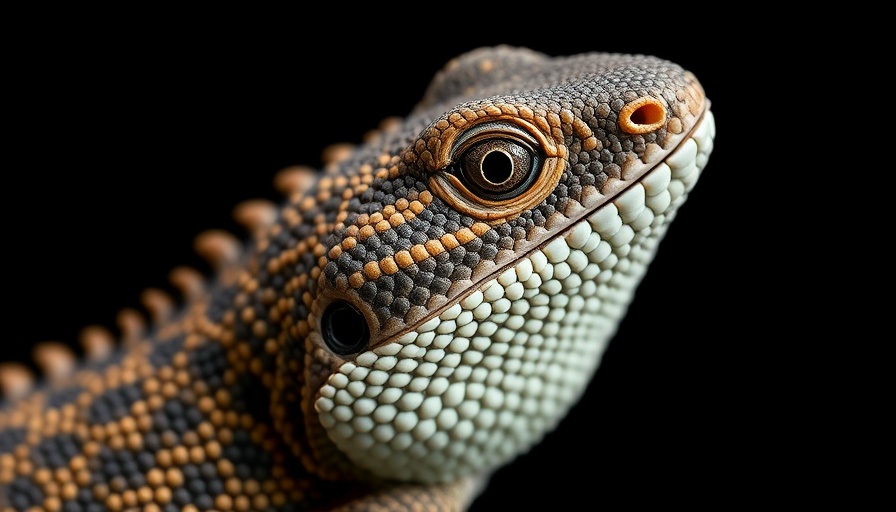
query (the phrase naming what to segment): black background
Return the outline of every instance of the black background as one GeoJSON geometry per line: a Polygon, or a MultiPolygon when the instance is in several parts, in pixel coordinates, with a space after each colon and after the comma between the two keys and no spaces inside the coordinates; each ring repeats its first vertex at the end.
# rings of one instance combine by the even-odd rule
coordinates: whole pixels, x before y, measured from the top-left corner
{"type": "Polygon", "coordinates": [[[613,500],[715,503],[705,492],[729,490],[720,504],[752,499],[752,485],[763,488],[776,484],[746,468],[763,460],[775,411],[757,403],[756,389],[771,369],[749,363],[768,355],[756,328],[764,305],[743,296],[762,278],[754,269],[761,253],[745,234],[771,228],[752,216],[747,205],[757,195],[742,173],[751,136],[744,117],[759,101],[743,91],[753,57],[738,54],[723,30],[681,12],[643,18],[611,15],[592,22],[500,12],[454,18],[419,16],[350,26],[332,13],[271,24],[196,19],[186,23],[166,21],[145,29],[125,23],[76,28],[54,23],[19,37],[7,52],[4,109],[5,323],[0,359],[27,361],[34,342],[56,340],[74,344],[79,330],[90,323],[115,329],[114,316],[121,307],[139,307],[138,295],[146,286],[168,289],[167,272],[182,263],[209,270],[191,251],[193,236],[208,228],[224,228],[243,235],[229,214],[240,200],[261,197],[278,200],[270,181],[277,170],[293,164],[319,165],[322,148],[334,142],[357,142],[383,118],[408,114],[434,72],[455,55],[478,46],[504,43],[527,46],[554,55],[596,50],[653,54],[676,62],[697,74],[712,102],[719,134],[708,166],[668,234],[586,395],[545,442],[497,473],[473,509],[520,505],[556,509],[613,500]]]}

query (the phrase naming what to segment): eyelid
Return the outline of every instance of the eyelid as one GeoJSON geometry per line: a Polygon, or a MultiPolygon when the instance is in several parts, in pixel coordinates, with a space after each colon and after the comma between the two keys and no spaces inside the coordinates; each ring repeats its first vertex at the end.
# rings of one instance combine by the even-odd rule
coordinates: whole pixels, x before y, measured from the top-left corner
{"type": "Polygon", "coordinates": [[[484,139],[499,138],[503,136],[511,139],[515,137],[528,144],[534,151],[541,147],[537,139],[524,129],[512,123],[496,121],[492,121],[476,125],[470,128],[463,133],[455,140],[449,156],[449,162],[455,162],[457,155],[461,154],[472,145],[479,141],[484,139]]]}

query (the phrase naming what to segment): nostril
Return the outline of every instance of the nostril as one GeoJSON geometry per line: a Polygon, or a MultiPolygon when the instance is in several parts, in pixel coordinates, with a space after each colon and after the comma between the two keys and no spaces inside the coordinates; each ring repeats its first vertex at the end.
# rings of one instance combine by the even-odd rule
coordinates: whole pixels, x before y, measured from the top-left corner
{"type": "Polygon", "coordinates": [[[641,134],[650,132],[659,128],[665,123],[666,117],[666,112],[665,108],[660,101],[655,98],[649,96],[645,96],[637,99],[625,105],[619,115],[619,126],[624,132],[634,134],[641,134]]]}
{"type": "Polygon", "coordinates": [[[369,330],[366,320],[361,312],[353,305],[346,301],[341,300],[334,302],[327,306],[322,317],[321,333],[326,344],[332,351],[340,355],[348,355],[358,353],[367,348],[369,341],[369,330]]]}

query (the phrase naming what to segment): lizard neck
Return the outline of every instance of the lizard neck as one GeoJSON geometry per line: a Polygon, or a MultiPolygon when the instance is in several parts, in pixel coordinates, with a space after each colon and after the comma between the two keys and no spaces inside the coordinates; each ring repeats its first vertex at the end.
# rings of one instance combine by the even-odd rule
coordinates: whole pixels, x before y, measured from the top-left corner
{"type": "Polygon", "coordinates": [[[308,339],[310,302],[317,290],[318,266],[305,241],[314,240],[309,223],[289,228],[295,205],[287,202],[280,211],[277,222],[255,236],[242,250],[242,257],[220,267],[207,294],[190,304],[176,320],[156,330],[149,357],[163,366],[161,374],[173,378],[180,387],[187,382],[201,397],[203,414],[230,422],[251,422],[265,428],[263,436],[271,446],[267,453],[280,453],[294,465],[291,471],[307,481],[369,479],[369,475],[360,474],[331,442],[311,409],[313,399],[306,390],[318,388],[334,363],[332,354],[321,354],[308,339]],[[302,240],[296,247],[290,240],[302,240]]]}

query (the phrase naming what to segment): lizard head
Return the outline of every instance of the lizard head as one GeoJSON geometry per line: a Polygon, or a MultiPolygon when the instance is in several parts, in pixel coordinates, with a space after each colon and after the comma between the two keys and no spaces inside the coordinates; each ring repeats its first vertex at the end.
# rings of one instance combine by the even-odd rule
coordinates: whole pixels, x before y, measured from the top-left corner
{"type": "Polygon", "coordinates": [[[295,197],[283,211],[278,229],[295,234],[300,247],[288,247],[274,235],[262,252],[270,255],[264,266],[285,292],[271,315],[285,326],[273,385],[272,415],[276,426],[306,467],[325,478],[374,478],[434,482],[487,472],[521,454],[554,428],[585,390],[667,226],[694,183],[712,147],[713,121],[700,85],[691,74],[673,64],[646,56],[594,54],[555,59],[526,50],[502,47],[473,52],[450,62],[434,81],[420,105],[406,121],[378,134],[344,159],[330,165],[306,195],[295,197]]]}

